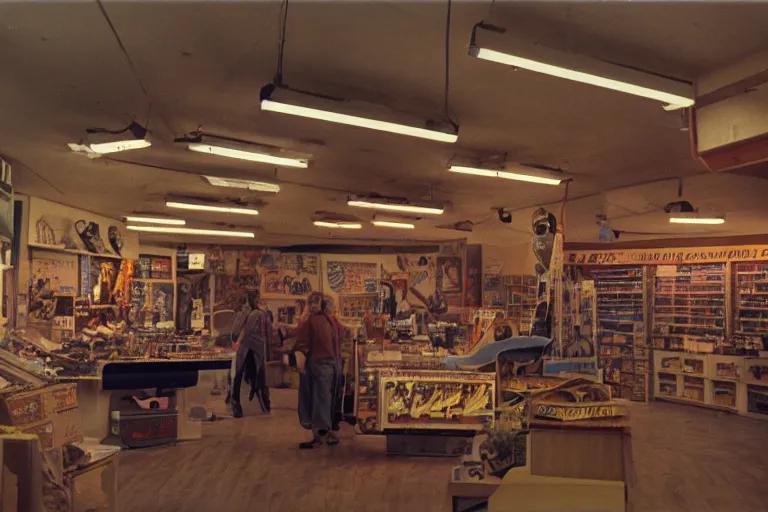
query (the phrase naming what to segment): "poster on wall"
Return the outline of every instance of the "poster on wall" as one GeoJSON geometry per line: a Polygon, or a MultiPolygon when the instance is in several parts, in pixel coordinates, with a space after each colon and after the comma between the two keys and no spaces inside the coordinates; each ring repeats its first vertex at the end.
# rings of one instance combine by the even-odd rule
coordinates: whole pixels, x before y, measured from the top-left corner
{"type": "Polygon", "coordinates": [[[307,297],[312,291],[319,290],[319,259],[317,255],[299,254],[275,254],[261,260],[262,269],[261,294],[263,298],[290,298],[307,297]]]}
{"type": "Polygon", "coordinates": [[[50,324],[55,314],[58,294],[65,293],[74,294],[77,289],[78,277],[76,256],[44,256],[34,255],[31,261],[31,271],[29,291],[29,302],[28,315],[30,322],[38,327],[43,326],[50,330],[50,324]]]}
{"type": "Polygon", "coordinates": [[[457,293],[462,291],[462,258],[459,256],[441,256],[437,258],[437,286],[440,291],[444,293],[457,293]]]}
{"type": "Polygon", "coordinates": [[[337,311],[338,316],[350,318],[363,318],[367,312],[376,312],[378,301],[378,294],[373,294],[368,294],[340,295],[337,311]]]}
{"type": "Polygon", "coordinates": [[[482,246],[478,244],[467,245],[466,258],[466,284],[464,287],[464,306],[473,308],[482,306],[482,246]]]}
{"type": "Polygon", "coordinates": [[[327,261],[326,266],[327,280],[329,287],[333,292],[341,294],[376,293],[378,288],[378,263],[357,262],[327,261]]]}

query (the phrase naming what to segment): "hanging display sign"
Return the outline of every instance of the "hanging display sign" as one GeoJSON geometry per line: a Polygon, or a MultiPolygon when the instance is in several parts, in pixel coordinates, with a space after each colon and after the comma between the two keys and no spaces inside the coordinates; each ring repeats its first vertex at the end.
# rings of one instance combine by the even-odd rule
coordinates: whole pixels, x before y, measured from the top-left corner
{"type": "Polygon", "coordinates": [[[635,265],[639,264],[656,265],[667,265],[705,263],[718,263],[736,261],[768,260],[768,245],[760,245],[758,246],[734,246],[650,249],[635,249],[564,251],[565,263],[571,265],[635,265]]]}
{"type": "Polygon", "coordinates": [[[189,260],[188,261],[188,266],[189,270],[204,270],[205,266],[205,253],[192,253],[188,255],[189,260]]]}

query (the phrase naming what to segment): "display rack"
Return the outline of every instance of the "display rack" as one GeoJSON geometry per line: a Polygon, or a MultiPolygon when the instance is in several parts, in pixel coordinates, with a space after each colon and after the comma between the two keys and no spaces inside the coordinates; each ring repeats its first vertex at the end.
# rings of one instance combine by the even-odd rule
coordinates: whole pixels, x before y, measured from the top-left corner
{"type": "Polygon", "coordinates": [[[734,324],[733,329],[735,334],[768,334],[768,263],[734,263],[733,268],[735,301],[734,302],[734,324]]]}
{"type": "Polygon", "coordinates": [[[506,310],[507,318],[518,324],[521,333],[527,333],[533,321],[538,300],[538,284],[537,277],[533,275],[508,275],[503,277],[503,281],[506,292],[506,310]]]}
{"type": "Polygon", "coordinates": [[[599,365],[603,372],[604,383],[611,385],[614,396],[637,401],[646,401],[648,385],[648,354],[645,333],[644,302],[644,272],[641,266],[625,267],[595,267],[589,270],[589,275],[595,282],[597,301],[597,320],[599,359],[599,365]]]}
{"type": "Polygon", "coordinates": [[[726,268],[724,263],[700,265],[662,265],[657,267],[654,290],[652,339],[654,349],[700,353],[712,353],[722,348],[725,336],[726,322],[726,268]]]}

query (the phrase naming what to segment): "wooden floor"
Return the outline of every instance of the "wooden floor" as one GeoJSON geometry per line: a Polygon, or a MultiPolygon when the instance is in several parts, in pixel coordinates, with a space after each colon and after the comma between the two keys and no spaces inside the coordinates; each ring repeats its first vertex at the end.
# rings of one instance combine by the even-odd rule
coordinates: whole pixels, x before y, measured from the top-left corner
{"type": "MultiPolygon", "coordinates": [[[[454,460],[433,458],[389,458],[384,455],[384,438],[355,436],[351,427],[345,426],[340,446],[300,452],[296,445],[308,435],[298,424],[295,390],[273,390],[274,409],[271,416],[264,416],[249,407],[243,420],[228,419],[203,426],[203,440],[170,447],[122,452],[120,456],[120,499],[123,512],[178,511],[266,511],[425,512],[450,510],[447,482],[454,460]]],[[[768,423],[677,404],[655,403],[650,405],[634,404],[631,411],[636,482],[629,492],[632,512],[707,511],[740,512],[768,510],[768,423]]]]}

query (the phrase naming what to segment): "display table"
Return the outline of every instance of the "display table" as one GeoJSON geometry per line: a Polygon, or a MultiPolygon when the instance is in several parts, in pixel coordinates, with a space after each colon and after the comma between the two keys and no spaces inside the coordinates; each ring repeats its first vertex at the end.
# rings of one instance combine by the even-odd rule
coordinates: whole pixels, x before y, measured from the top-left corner
{"type": "MultiPolygon", "coordinates": [[[[110,435],[110,423],[119,420],[122,409],[124,419],[127,415],[125,407],[131,403],[127,399],[143,390],[152,389],[171,395],[171,404],[178,413],[173,425],[168,424],[168,431],[173,430],[173,435],[179,440],[199,439],[202,435],[200,421],[189,420],[191,408],[201,406],[205,401],[193,398],[201,393],[187,391],[198,386],[201,372],[216,371],[228,371],[231,365],[231,358],[219,359],[169,360],[106,361],[99,364],[97,376],[84,377],[65,377],[59,380],[77,382],[80,407],[83,419],[83,432],[85,436],[101,440],[110,435]]],[[[161,409],[147,409],[145,413],[160,416],[166,411],[161,409]]]]}

